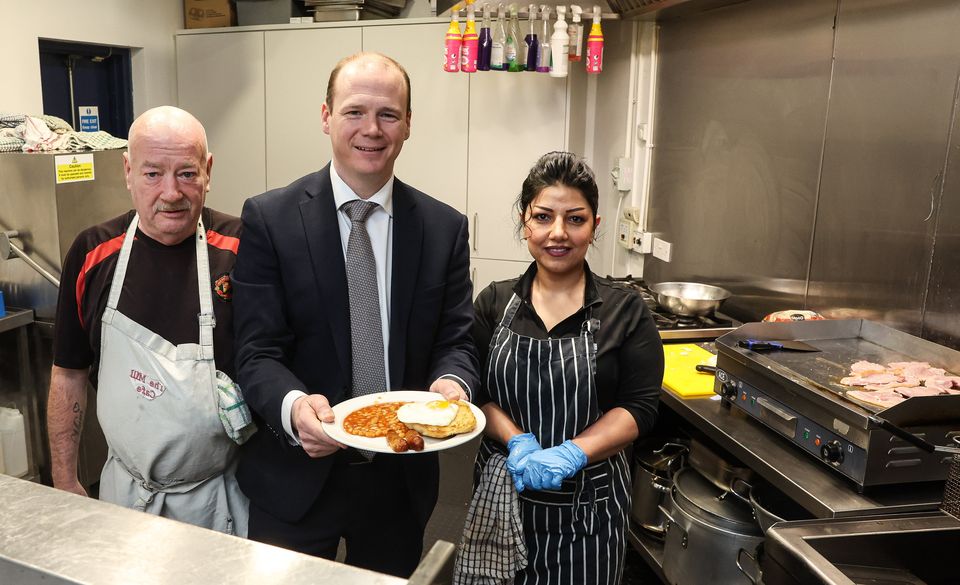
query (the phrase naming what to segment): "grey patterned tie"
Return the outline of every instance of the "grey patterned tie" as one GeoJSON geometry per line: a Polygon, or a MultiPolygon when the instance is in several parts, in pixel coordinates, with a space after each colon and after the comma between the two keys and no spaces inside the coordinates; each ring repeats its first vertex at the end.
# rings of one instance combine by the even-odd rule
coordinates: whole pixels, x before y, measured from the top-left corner
{"type": "Polygon", "coordinates": [[[379,204],[358,199],[345,203],[342,208],[351,222],[351,229],[347,245],[346,262],[350,315],[352,358],[352,397],[386,391],[384,349],[375,259],[365,221],[379,204]]]}

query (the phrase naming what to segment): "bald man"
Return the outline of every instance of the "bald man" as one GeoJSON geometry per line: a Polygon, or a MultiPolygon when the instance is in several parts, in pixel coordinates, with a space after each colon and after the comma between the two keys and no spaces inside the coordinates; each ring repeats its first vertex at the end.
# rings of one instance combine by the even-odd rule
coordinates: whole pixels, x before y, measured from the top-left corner
{"type": "Polygon", "coordinates": [[[47,414],[54,487],[86,496],[77,474],[78,446],[87,404],[87,379],[97,388],[97,414],[110,450],[100,478],[99,495],[101,500],[228,533],[246,536],[249,504],[234,478],[238,445],[227,436],[216,405],[216,372],[232,375],[233,342],[230,273],[235,261],[241,227],[238,219],[204,207],[213,162],[201,123],[189,113],[171,106],[147,110],[131,125],[123,169],[135,209],[80,233],[65,258],[56,319],[53,364],[47,414]]]}

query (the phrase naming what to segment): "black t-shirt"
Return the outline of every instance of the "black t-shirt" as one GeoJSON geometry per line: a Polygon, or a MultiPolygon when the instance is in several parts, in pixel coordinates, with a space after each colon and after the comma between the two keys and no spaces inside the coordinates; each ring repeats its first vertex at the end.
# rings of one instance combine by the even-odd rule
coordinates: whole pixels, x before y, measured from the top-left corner
{"type": "Polygon", "coordinates": [[[650,312],[640,296],[633,290],[617,286],[595,275],[585,266],[586,277],[584,307],[548,331],[531,302],[531,288],[537,269],[535,261],[520,278],[491,283],[475,300],[476,317],[473,329],[473,336],[482,364],[481,383],[475,401],[480,406],[493,400],[485,385],[487,362],[491,338],[513,293],[517,294],[522,302],[510,326],[511,330],[520,335],[538,339],[575,337],[581,335],[581,327],[589,308],[592,317],[600,321],[600,328],[595,334],[597,353],[596,385],[600,410],[606,412],[615,407],[622,407],[633,415],[641,435],[650,431],[655,424],[664,368],[664,358],[660,337],[650,312]]]}
{"type": "MultiPolygon", "coordinates": [[[[91,369],[91,378],[95,385],[100,356],[101,318],[106,306],[124,235],[134,215],[132,211],[81,232],[72,245],[64,262],[55,325],[54,348],[54,364],[62,368],[91,369]]],[[[119,311],[173,344],[199,343],[199,303],[196,261],[196,245],[193,235],[177,245],[166,246],[148,237],[137,229],[118,305],[119,311]]],[[[204,207],[201,216],[206,230],[213,304],[216,321],[214,332],[215,366],[229,375],[233,376],[233,325],[229,274],[235,262],[242,223],[237,218],[204,207]]]]}

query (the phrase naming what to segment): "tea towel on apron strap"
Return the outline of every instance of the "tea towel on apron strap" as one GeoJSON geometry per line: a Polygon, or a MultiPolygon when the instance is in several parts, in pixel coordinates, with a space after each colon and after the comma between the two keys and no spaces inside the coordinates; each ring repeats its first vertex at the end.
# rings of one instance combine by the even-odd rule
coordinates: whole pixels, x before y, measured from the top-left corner
{"type": "MultiPolygon", "coordinates": [[[[127,317],[117,309],[139,219],[135,214],[124,238],[102,321],[101,357],[97,398],[98,417],[108,443],[108,459],[101,474],[100,495],[102,500],[231,534],[247,535],[248,503],[234,479],[237,445],[225,434],[219,415],[213,344],[214,317],[205,230],[200,220],[196,234],[196,258],[200,308],[200,343],[173,344],[127,317]]],[[[157,307],[157,311],[184,310],[180,307],[157,307]]]]}
{"type": "MultiPolygon", "coordinates": [[[[559,490],[525,490],[520,493],[521,513],[529,552],[527,568],[516,576],[516,584],[546,584],[568,583],[615,584],[621,581],[626,545],[626,527],[631,495],[626,457],[622,451],[607,459],[590,465],[564,482],[559,490]]],[[[588,310],[579,337],[539,339],[518,335],[509,328],[522,300],[515,293],[508,304],[491,340],[485,383],[492,398],[524,432],[532,432],[546,450],[576,436],[601,417],[595,385],[596,347],[593,334],[600,326],[588,310]]],[[[484,437],[477,458],[477,474],[494,451],[504,452],[503,445],[484,437]]]]}

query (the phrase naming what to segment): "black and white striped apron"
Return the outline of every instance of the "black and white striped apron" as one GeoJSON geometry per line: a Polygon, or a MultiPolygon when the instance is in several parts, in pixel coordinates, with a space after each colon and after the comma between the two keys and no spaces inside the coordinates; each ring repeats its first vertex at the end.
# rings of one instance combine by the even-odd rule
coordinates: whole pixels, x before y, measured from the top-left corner
{"type": "MultiPolygon", "coordinates": [[[[608,459],[590,465],[564,482],[559,490],[525,490],[520,493],[521,512],[529,557],[525,571],[517,575],[515,584],[544,585],[618,584],[621,580],[626,543],[625,530],[631,497],[630,480],[625,453],[621,451],[608,459]]],[[[509,327],[522,301],[514,293],[491,340],[485,382],[492,399],[525,432],[532,432],[546,450],[578,435],[601,416],[595,384],[596,350],[593,333],[600,325],[588,312],[579,337],[540,340],[515,334],[509,327]]],[[[475,470],[477,478],[494,449],[505,453],[503,445],[485,437],[481,443],[475,470]]]]}

